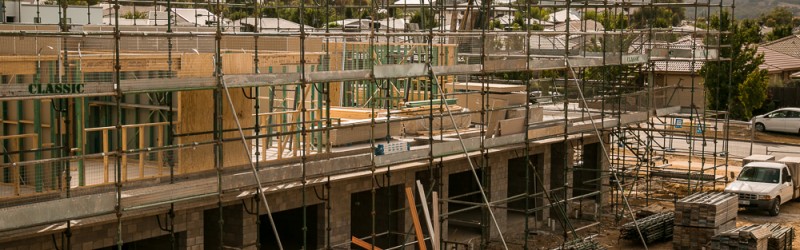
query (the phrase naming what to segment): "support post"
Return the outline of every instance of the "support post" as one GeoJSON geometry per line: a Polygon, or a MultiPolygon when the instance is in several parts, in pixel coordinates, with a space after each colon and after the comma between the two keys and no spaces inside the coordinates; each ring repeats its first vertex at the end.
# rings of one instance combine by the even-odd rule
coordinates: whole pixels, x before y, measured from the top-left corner
{"type": "Polygon", "coordinates": [[[405,192],[406,190],[406,195],[409,205],[409,211],[411,215],[414,226],[415,233],[418,244],[420,250],[427,250],[426,245],[424,240],[424,236],[422,231],[419,219],[416,208],[413,192],[411,187],[406,187],[405,192]]]}

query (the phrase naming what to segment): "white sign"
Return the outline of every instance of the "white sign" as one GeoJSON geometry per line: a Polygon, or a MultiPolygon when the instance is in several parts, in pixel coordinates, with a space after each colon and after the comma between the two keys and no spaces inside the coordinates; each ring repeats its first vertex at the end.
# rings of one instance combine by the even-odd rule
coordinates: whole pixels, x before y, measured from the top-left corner
{"type": "Polygon", "coordinates": [[[622,64],[637,64],[644,63],[648,62],[648,58],[647,55],[639,54],[631,54],[627,55],[623,55],[622,60],[622,64]]]}

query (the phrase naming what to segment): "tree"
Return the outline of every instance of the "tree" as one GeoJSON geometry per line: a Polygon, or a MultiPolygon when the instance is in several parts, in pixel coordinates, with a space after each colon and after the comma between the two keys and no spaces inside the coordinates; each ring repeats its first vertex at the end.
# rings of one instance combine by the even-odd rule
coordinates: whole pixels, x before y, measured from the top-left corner
{"type": "Polygon", "coordinates": [[[770,12],[766,13],[762,13],[759,18],[759,24],[769,27],[776,27],[782,25],[791,25],[793,20],[793,15],[791,11],[786,7],[775,7],[770,12]]]}
{"type": "Polygon", "coordinates": [[[721,110],[730,109],[731,117],[737,119],[745,119],[749,118],[754,107],[761,107],[757,103],[764,103],[766,95],[752,94],[743,94],[743,91],[757,91],[767,86],[766,77],[760,77],[768,73],[764,70],[758,68],[764,61],[762,54],[758,54],[756,45],[760,40],[758,23],[753,20],[736,21],[732,19],[730,13],[724,11],[718,15],[711,16],[710,27],[723,32],[729,31],[729,33],[721,34],[721,40],[713,39],[706,39],[706,44],[729,44],[730,47],[721,47],[718,55],[722,58],[727,58],[731,60],[706,62],[700,71],[700,75],[704,77],[704,83],[706,91],[707,108],[714,110],[721,110]]]}
{"type": "Polygon", "coordinates": [[[548,21],[549,17],[551,13],[549,9],[542,8],[538,7],[530,7],[529,12],[529,17],[532,18],[542,21],[548,21]]]}
{"type": "Polygon", "coordinates": [[[611,30],[624,29],[628,28],[629,24],[628,16],[621,12],[615,13],[611,11],[606,10],[598,13],[594,11],[587,11],[584,15],[585,20],[593,20],[600,23],[606,30],[611,30]]]}
{"type": "Polygon", "coordinates": [[[788,8],[784,7],[776,7],[769,12],[761,14],[758,20],[760,24],[764,26],[773,28],[772,32],[769,33],[765,38],[766,41],[770,41],[779,39],[787,36],[792,35],[792,29],[797,26],[798,23],[794,21],[794,18],[792,13],[788,8]]]}
{"type": "Polygon", "coordinates": [[[737,98],[738,104],[742,109],[741,111],[743,116],[742,118],[748,119],[752,118],[752,111],[761,108],[767,98],[767,84],[768,78],[766,70],[758,70],[750,72],[744,82],[737,87],[740,94],[737,98]]]}
{"type": "Polygon", "coordinates": [[[438,26],[438,23],[431,10],[427,8],[423,9],[415,12],[413,16],[411,17],[410,22],[419,24],[419,28],[422,29],[429,29],[438,26]]]}
{"type": "Polygon", "coordinates": [[[773,29],[765,38],[766,41],[772,41],[785,37],[792,35],[792,27],[788,25],[780,25],[773,28],[773,29]]]}
{"type": "MultiPolygon", "coordinates": [[[[659,6],[653,6],[649,7],[644,7],[632,14],[631,23],[635,28],[649,28],[651,24],[653,28],[667,28],[673,26],[680,26],[681,21],[685,19],[685,13],[683,8],[678,6],[671,7],[659,6]]],[[[655,0],[654,3],[677,3],[682,2],[681,0],[655,0]]]]}

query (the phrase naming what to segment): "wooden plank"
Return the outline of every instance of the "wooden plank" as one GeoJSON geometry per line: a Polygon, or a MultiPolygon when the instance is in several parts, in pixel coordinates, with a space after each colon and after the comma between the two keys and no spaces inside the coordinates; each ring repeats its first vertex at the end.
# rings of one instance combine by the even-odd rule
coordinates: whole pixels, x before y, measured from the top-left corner
{"type": "Polygon", "coordinates": [[[524,133],[524,125],[525,117],[520,118],[516,118],[503,120],[499,121],[498,133],[500,136],[513,134],[524,133]]]}
{"type": "Polygon", "coordinates": [[[456,82],[447,84],[451,89],[456,90],[460,90],[481,91],[484,84],[487,88],[488,92],[497,93],[503,93],[522,92],[526,91],[526,87],[523,85],[503,84],[493,83],[489,83],[465,82],[456,82]]]}
{"type": "Polygon", "coordinates": [[[439,222],[439,205],[438,192],[434,191],[432,193],[432,219],[434,226],[434,233],[432,237],[432,244],[435,250],[439,250],[440,246],[441,230],[441,225],[439,222]]]}
{"type": "Polygon", "coordinates": [[[353,119],[369,119],[376,115],[378,112],[373,113],[371,109],[361,108],[357,108],[335,107],[330,107],[330,117],[336,118],[353,119]]]}
{"type": "Polygon", "coordinates": [[[489,117],[487,118],[488,122],[487,126],[486,135],[490,137],[496,134],[497,128],[499,125],[499,121],[505,118],[506,114],[506,109],[500,110],[494,110],[495,109],[505,107],[508,105],[508,102],[504,100],[494,99],[490,101],[490,107],[493,111],[488,112],[489,117]]]}
{"type": "Polygon", "coordinates": [[[367,250],[381,250],[383,249],[374,246],[354,236],[350,236],[352,237],[351,239],[352,243],[367,250]]]}
{"type": "Polygon", "coordinates": [[[409,211],[411,215],[413,224],[414,224],[415,233],[418,245],[420,250],[427,250],[419,219],[416,209],[416,206],[414,197],[413,192],[411,187],[406,187],[405,189],[407,198],[409,205],[409,211]]]}

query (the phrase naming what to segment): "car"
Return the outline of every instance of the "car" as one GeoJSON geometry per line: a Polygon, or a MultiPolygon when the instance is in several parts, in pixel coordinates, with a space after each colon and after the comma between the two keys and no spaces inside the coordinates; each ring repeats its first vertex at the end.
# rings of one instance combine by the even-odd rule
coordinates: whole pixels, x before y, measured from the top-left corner
{"type": "Polygon", "coordinates": [[[796,108],[781,108],[765,114],[753,117],[752,121],[756,130],[760,132],[768,131],[794,133],[800,133],[800,108],[796,108]]]}
{"type": "Polygon", "coordinates": [[[800,183],[796,183],[792,177],[799,166],[794,164],[790,167],[783,163],[773,162],[752,162],[745,165],[736,180],[727,185],[723,192],[737,194],[739,197],[739,206],[749,208],[757,208],[768,211],[770,215],[775,216],[779,214],[780,210],[780,205],[794,199],[799,195],[798,190],[800,183]]]}

